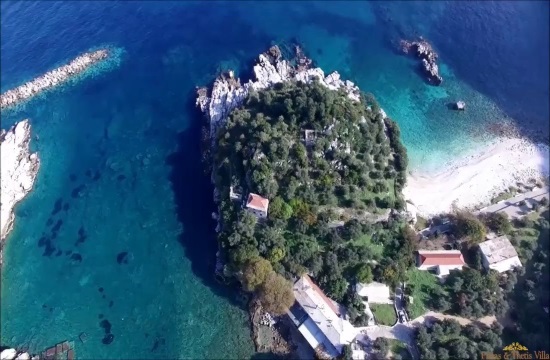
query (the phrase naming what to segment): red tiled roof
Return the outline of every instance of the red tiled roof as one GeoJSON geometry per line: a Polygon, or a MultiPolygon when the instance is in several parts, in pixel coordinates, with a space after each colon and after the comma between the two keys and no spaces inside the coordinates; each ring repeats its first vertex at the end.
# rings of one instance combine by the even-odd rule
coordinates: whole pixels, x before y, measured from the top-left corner
{"type": "Polygon", "coordinates": [[[443,251],[435,253],[419,251],[420,266],[423,265],[431,266],[440,265],[464,265],[465,263],[463,256],[459,251],[449,251],[447,252],[443,251]]]}
{"type": "Polygon", "coordinates": [[[260,196],[256,194],[250,193],[248,199],[246,206],[265,211],[269,210],[268,209],[269,200],[260,196]]]}
{"type": "Polygon", "coordinates": [[[339,308],[324,294],[324,293],[312,280],[307,274],[303,274],[304,278],[310,283],[313,289],[317,294],[321,296],[321,297],[330,308],[335,312],[337,316],[341,316],[339,308]]]}

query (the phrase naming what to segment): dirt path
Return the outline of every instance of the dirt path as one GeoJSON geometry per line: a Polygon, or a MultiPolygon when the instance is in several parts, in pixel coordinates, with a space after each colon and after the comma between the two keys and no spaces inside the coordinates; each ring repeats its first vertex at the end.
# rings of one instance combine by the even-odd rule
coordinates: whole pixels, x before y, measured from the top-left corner
{"type": "Polygon", "coordinates": [[[414,319],[408,325],[415,326],[418,324],[423,324],[427,320],[436,319],[440,320],[449,319],[453,319],[459,322],[463,326],[467,325],[473,322],[477,322],[482,323],[490,327],[493,322],[498,321],[494,315],[490,316],[486,316],[482,318],[471,320],[467,318],[450,315],[430,311],[425,314],[414,319]]]}

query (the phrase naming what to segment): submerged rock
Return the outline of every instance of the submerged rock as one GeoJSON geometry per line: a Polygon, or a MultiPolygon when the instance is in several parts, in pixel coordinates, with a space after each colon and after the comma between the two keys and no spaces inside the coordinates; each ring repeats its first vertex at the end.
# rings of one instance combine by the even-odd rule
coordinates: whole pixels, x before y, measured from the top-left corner
{"type": "MultiPolygon", "coordinates": [[[[38,171],[40,163],[37,153],[30,153],[29,145],[31,138],[31,126],[27,119],[16,124],[7,132],[3,130],[0,132],[1,180],[1,188],[0,195],[1,199],[0,222],[1,227],[0,242],[4,240],[13,227],[14,217],[14,207],[19,202],[32,190],[38,171]]],[[[1,251],[0,253],[0,264],[1,262],[1,251]]]]}

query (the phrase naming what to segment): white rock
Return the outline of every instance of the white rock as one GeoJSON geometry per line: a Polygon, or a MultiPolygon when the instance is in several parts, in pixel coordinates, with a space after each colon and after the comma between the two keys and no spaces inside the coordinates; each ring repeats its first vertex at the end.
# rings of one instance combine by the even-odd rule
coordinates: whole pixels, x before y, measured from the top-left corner
{"type": "Polygon", "coordinates": [[[1,235],[0,240],[4,239],[13,227],[14,215],[13,210],[16,204],[23,199],[32,188],[40,165],[40,161],[36,153],[30,155],[29,145],[31,137],[31,129],[28,119],[15,124],[7,133],[3,131],[0,137],[1,173],[1,177],[0,182],[1,186],[0,197],[1,195],[0,218],[1,235]]]}
{"type": "MultiPolygon", "coordinates": [[[[214,135],[218,128],[225,120],[230,112],[242,104],[244,100],[252,89],[257,90],[265,89],[275,84],[292,80],[307,83],[317,80],[324,86],[332,90],[345,89],[349,98],[355,101],[360,101],[360,92],[357,86],[351,81],[342,81],[338,72],[334,72],[325,77],[324,71],[320,68],[308,68],[297,71],[293,68],[287,60],[277,59],[273,65],[266,54],[260,54],[258,58],[257,64],[253,67],[255,79],[249,80],[246,84],[235,86],[240,83],[231,76],[227,78],[223,76],[215,80],[210,96],[207,95],[207,91],[203,88],[199,93],[196,103],[205,114],[210,122],[210,134],[214,135]]],[[[216,138],[212,136],[213,142],[216,138]]]]}
{"type": "Polygon", "coordinates": [[[15,360],[30,360],[30,354],[25,352],[26,353],[19,354],[16,358],[15,360]]]}
{"type": "Polygon", "coordinates": [[[15,349],[4,349],[0,354],[0,360],[11,360],[15,359],[17,352],[15,349]]]}

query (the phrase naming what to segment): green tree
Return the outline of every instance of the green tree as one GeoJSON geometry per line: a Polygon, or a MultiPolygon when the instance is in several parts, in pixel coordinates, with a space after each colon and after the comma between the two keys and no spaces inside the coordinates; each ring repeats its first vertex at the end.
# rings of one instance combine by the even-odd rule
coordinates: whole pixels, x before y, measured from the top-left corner
{"type": "Polygon", "coordinates": [[[257,257],[248,261],[244,268],[243,273],[242,280],[243,286],[246,291],[252,292],[256,290],[259,286],[265,282],[268,276],[273,270],[270,262],[265,259],[261,257],[257,257]]]}
{"type": "Polygon", "coordinates": [[[283,277],[275,272],[271,272],[260,286],[258,292],[259,299],[263,308],[270,313],[276,314],[278,315],[283,314],[294,304],[294,296],[291,283],[283,277]]]}
{"type": "Polygon", "coordinates": [[[293,212],[292,207],[288,204],[280,197],[275,197],[271,202],[269,208],[269,216],[273,218],[277,218],[287,220],[292,216],[293,212]]]}
{"type": "Polygon", "coordinates": [[[367,264],[363,263],[361,264],[360,264],[356,267],[355,276],[358,282],[363,283],[369,283],[373,281],[373,276],[371,267],[367,264]]]}
{"type": "Polygon", "coordinates": [[[484,224],[473,215],[465,212],[461,212],[456,215],[455,220],[455,234],[460,238],[468,237],[471,243],[476,244],[481,242],[485,239],[486,233],[486,229],[484,224]]]}
{"type": "Polygon", "coordinates": [[[505,234],[510,233],[512,229],[512,225],[507,214],[500,212],[495,212],[493,213],[489,213],[484,215],[482,219],[486,226],[490,229],[498,233],[505,234]]]}

